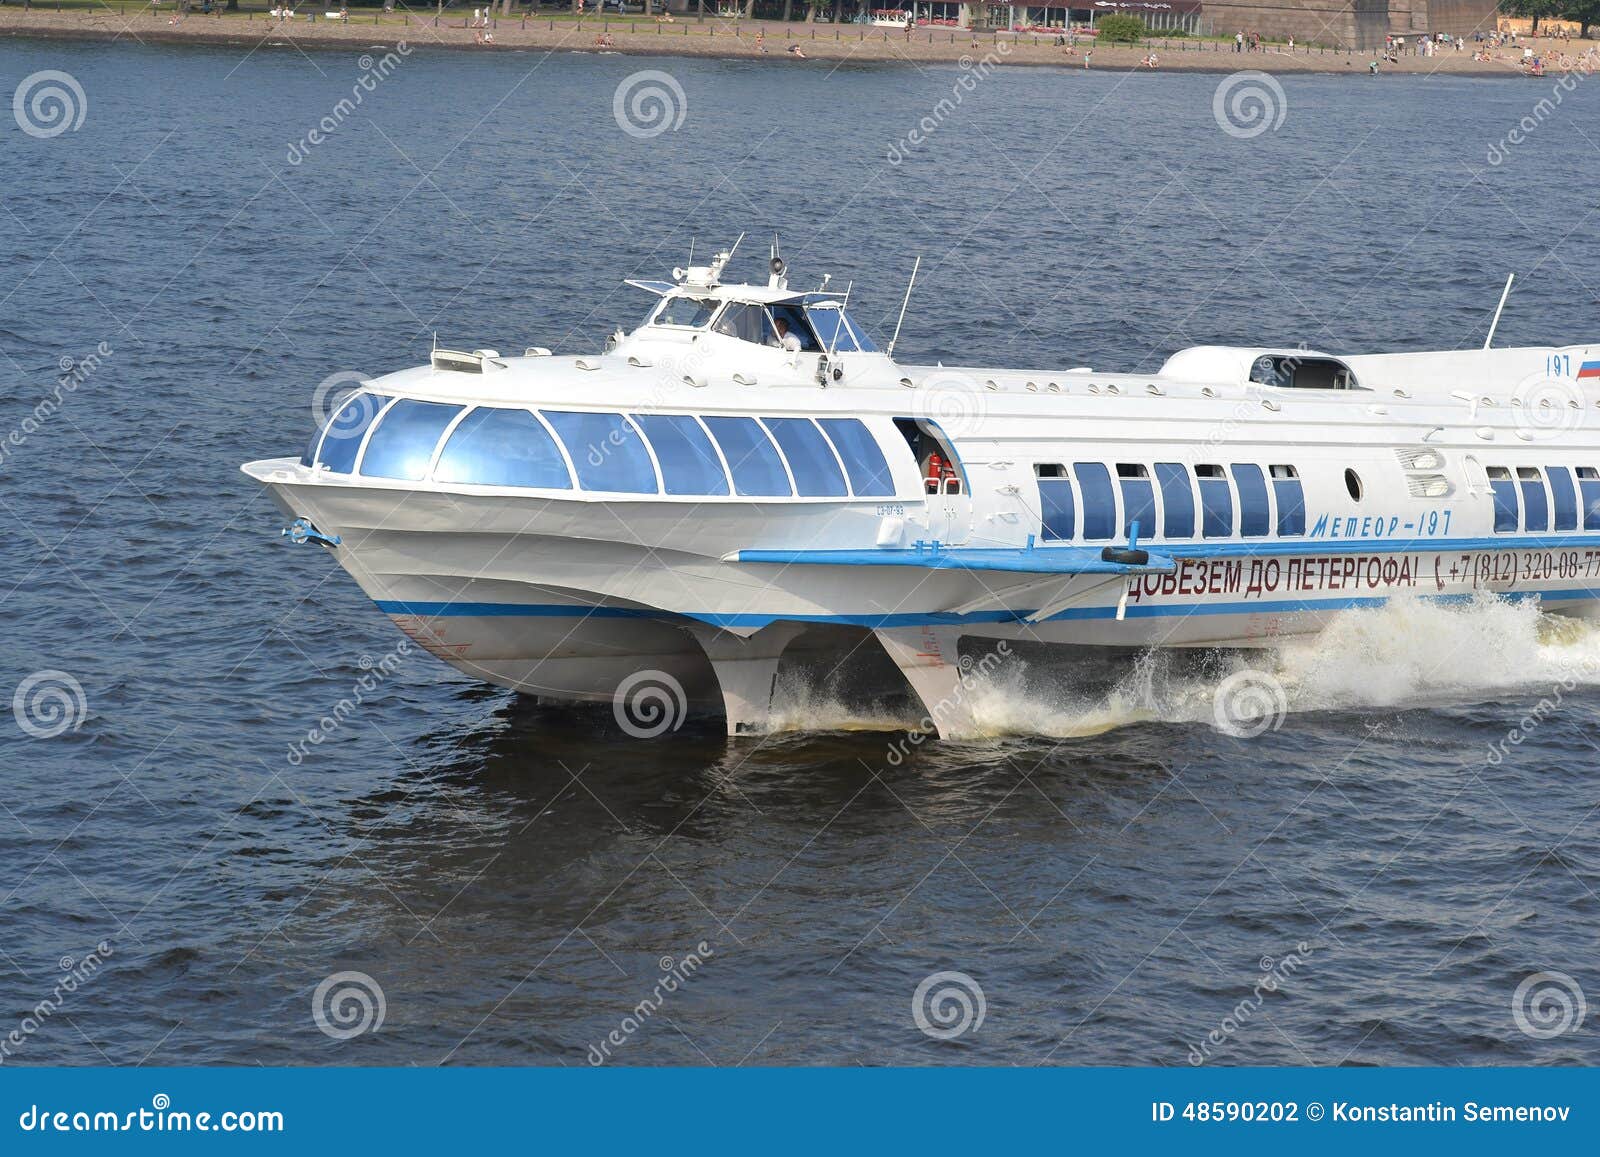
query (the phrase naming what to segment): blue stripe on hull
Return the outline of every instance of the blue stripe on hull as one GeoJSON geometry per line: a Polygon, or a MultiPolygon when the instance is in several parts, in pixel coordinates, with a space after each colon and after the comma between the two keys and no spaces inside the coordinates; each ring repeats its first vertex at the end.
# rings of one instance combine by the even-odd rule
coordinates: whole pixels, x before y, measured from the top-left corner
{"type": "MultiPolygon", "coordinates": [[[[447,602],[415,602],[380,600],[375,604],[386,614],[428,617],[525,617],[690,619],[723,627],[760,627],[777,621],[825,623],[873,628],[1017,622],[1032,612],[1025,610],[984,612],[964,615],[950,612],[923,612],[880,614],[854,614],[678,613],[631,608],[538,604],[447,602]]],[[[1174,604],[1149,606],[1129,605],[1124,612],[1125,620],[1220,615],[1323,613],[1352,609],[1381,607],[1391,600],[1383,596],[1367,596],[1336,599],[1174,604]]],[[[1537,597],[1543,601],[1600,600],[1600,587],[1552,591],[1503,592],[1495,597],[1516,601],[1537,597]]],[[[1115,620],[1116,606],[1068,608],[1045,621],[1115,620]]],[[[1477,596],[1461,593],[1418,597],[1423,601],[1444,604],[1464,604],[1477,596]]]]}

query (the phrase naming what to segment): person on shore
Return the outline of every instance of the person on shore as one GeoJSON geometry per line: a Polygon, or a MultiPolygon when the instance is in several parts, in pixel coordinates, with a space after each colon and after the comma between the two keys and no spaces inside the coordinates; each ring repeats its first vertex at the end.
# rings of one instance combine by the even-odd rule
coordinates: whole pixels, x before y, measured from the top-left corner
{"type": "Polygon", "coordinates": [[[798,44],[791,44],[787,51],[792,55],[800,59],[808,59],[798,44]]]}
{"type": "Polygon", "coordinates": [[[1234,40],[1234,49],[1235,53],[1242,53],[1244,50],[1244,32],[1241,30],[1236,33],[1234,40]]]}
{"type": "Polygon", "coordinates": [[[758,28],[755,39],[755,45],[756,49],[759,54],[766,54],[767,51],[764,44],[764,30],[758,28]]]}

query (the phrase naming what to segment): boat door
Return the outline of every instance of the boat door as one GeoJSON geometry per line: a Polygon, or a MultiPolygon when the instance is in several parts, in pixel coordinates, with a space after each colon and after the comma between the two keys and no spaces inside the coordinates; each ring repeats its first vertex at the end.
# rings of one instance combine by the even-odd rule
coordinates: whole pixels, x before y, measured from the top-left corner
{"type": "Polygon", "coordinates": [[[911,517],[910,522],[922,525],[914,536],[954,546],[965,544],[970,539],[972,523],[972,501],[968,473],[953,444],[937,423],[928,419],[903,417],[894,419],[896,426],[905,438],[917,464],[925,501],[922,518],[911,517]]]}

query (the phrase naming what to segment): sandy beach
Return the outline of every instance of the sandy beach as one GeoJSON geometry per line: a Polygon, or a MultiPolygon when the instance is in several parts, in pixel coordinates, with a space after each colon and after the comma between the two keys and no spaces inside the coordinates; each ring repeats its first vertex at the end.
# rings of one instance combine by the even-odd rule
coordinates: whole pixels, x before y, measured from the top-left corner
{"type": "MultiPolygon", "coordinates": [[[[10,5],[0,8],[0,35],[16,37],[117,39],[170,43],[216,43],[252,47],[279,42],[305,47],[367,47],[404,41],[415,47],[440,47],[476,51],[598,51],[597,37],[609,36],[605,50],[628,54],[768,59],[780,67],[806,67],[809,62],[969,63],[983,60],[1012,65],[1148,71],[1140,62],[1154,50],[1160,71],[1345,73],[1366,76],[1372,55],[1310,46],[1272,46],[1256,53],[1237,53],[1214,41],[1156,39],[1147,46],[1102,46],[1070,52],[1047,37],[922,28],[913,33],[862,26],[679,18],[667,24],[643,17],[592,16],[582,21],[543,15],[497,20],[492,44],[481,44],[466,14],[451,11],[441,18],[354,12],[345,24],[303,7],[293,21],[274,20],[265,13],[197,14],[174,23],[171,10],[26,10],[10,5]],[[798,45],[806,61],[788,52],[789,45],[798,45]]],[[[1381,65],[1380,74],[1401,73],[1517,77],[1519,51],[1503,47],[1491,61],[1474,61],[1470,50],[1442,50],[1434,58],[1409,55],[1381,65]]],[[[1532,41],[1536,51],[1548,55],[1547,73],[1575,67],[1592,42],[1570,42],[1561,56],[1551,41],[1532,41]]]]}

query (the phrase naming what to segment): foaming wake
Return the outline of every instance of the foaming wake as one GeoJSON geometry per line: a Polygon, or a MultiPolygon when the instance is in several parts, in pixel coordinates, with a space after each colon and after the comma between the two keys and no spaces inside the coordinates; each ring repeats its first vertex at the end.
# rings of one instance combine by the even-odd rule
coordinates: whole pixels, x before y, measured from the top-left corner
{"type": "Polygon", "coordinates": [[[1228,730],[1239,725],[1222,701],[1245,684],[1261,708],[1278,713],[1369,708],[1461,701],[1490,691],[1600,683],[1600,623],[1542,614],[1533,601],[1515,602],[1485,596],[1467,605],[1398,600],[1381,608],[1342,611],[1319,636],[1264,652],[1149,651],[1123,664],[1120,672],[1102,662],[1095,672],[1081,672],[1070,653],[1030,654],[1027,661],[1007,663],[973,697],[978,732],[982,735],[1029,734],[1078,737],[1145,721],[1204,723],[1228,730]]]}

